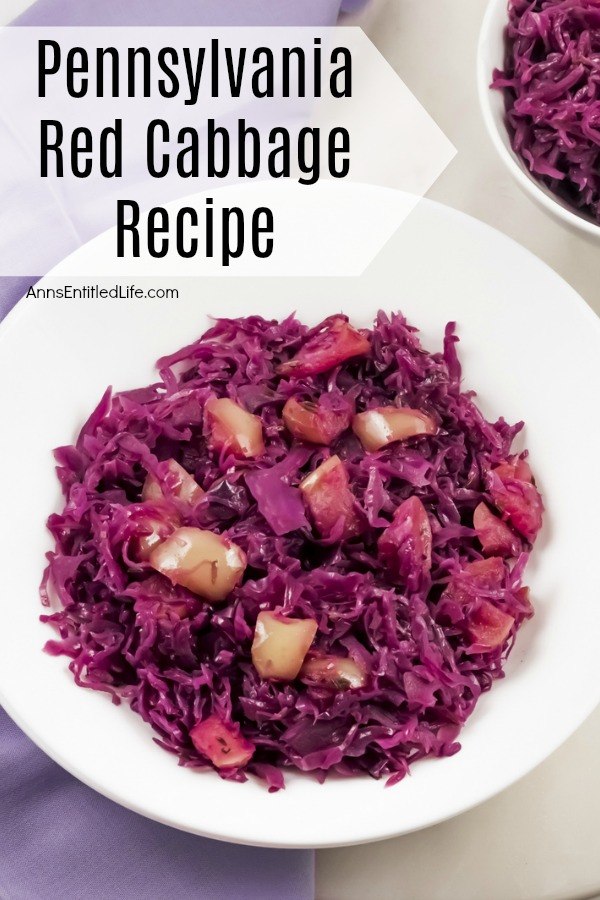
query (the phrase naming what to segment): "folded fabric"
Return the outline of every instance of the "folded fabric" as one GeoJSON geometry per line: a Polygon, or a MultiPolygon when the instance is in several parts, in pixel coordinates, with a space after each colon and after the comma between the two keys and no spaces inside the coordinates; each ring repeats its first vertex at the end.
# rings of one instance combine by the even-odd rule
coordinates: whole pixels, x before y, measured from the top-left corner
{"type": "Polygon", "coordinates": [[[161,26],[229,26],[233,25],[286,26],[327,26],[335,24],[341,9],[357,9],[365,0],[40,0],[15,21],[16,25],[85,26],[133,26],[138,25],[161,26]]]}
{"type": "MultiPolygon", "coordinates": [[[[56,895],[91,900],[177,898],[212,900],[287,900],[310,900],[314,895],[314,854],[310,852],[269,850],[234,846],[185,834],[158,824],[125,810],[78,782],[37,749],[0,708],[0,896],[9,900],[45,900],[56,895]]],[[[355,10],[363,0],[242,0],[39,0],[14,24],[59,26],[152,25],[332,25],[342,9],[355,10]]],[[[56,203],[42,184],[34,197],[17,195],[14,171],[4,165],[0,180],[0,271],[17,245],[29,251],[33,271],[42,273],[45,261],[58,261],[82,243],[67,209],[56,203]],[[35,252],[43,243],[44,256],[35,252]]],[[[38,276],[0,278],[0,320],[38,276]]]]}
{"type": "Polygon", "coordinates": [[[53,896],[86,900],[253,900],[313,900],[313,853],[243,847],[200,838],[163,826],[123,809],[80,783],[44,755],[0,709],[0,896],[5,900],[47,900],[53,896]]]}

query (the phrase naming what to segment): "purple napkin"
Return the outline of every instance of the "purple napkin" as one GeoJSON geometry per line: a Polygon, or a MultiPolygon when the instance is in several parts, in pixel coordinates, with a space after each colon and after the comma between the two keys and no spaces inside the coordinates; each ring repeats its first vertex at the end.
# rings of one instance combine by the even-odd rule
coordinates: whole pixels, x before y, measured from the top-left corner
{"type": "Polygon", "coordinates": [[[354,10],[363,4],[364,0],[40,0],[15,21],[16,25],[87,26],[181,25],[198,26],[258,25],[289,26],[329,26],[335,24],[341,9],[354,10]]]}
{"type": "Polygon", "coordinates": [[[270,850],[232,845],[200,838],[158,824],[119,807],[77,781],[36,748],[0,708],[0,897],[6,900],[47,900],[54,897],[82,900],[254,900],[312,900],[314,893],[314,852],[270,850]]]}
{"type": "MultiPolygon", "coordinates": [[[[127,900],[152,900],[156,898],[214,900],[311,900],[314,896],[314,856],[313,852],[270,850],[235,846],[191,836],[158,824],[126,810],[78,782],[37,749],[0,708],[0,897],[7,900],[44,900],[53,896],[106,900],[117,897],[127,900]]],[[[39,0],[14,23],[20,25],[305,25],[326,26],[334,23],[341,10],[355,11],[366,0],[39,0]]],[[[0,254],[0,320],[37,277],[1,277],[2,267],[0,254]]],[[[32,252],[38,237],[33,219],[31,230],[32,252]]]]}

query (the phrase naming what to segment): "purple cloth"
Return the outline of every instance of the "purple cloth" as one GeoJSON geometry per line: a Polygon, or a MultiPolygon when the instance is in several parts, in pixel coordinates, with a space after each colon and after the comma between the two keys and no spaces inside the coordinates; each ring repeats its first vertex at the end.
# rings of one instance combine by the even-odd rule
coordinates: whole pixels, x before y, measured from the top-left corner
{"type": "Polygon", "coordinates": [[[31,284],[35,283],[41,276],[4,276],[0,275],[0,321],[5,317],[10,310],[26,292],[31,284]]]}
{"type": "Polygon", "coordinates": [[[78,782],[43,754],[0,709],[0,896],[5,900],[41,900],[55,897],[88,900],[196,900],[312,900],[314,895],[313,852],[270,850],[231,845],[203,839],[164,826],[127,811],[78,782]]]}
{"type": "Polygon", "coordinates": [[[365,0],[39,0],[36,4],[16,20],[15,24],[22,25],[74,26],[81,25],[110,26],[155,25],[224,26],[230,25],[319,26],[329,26],[335,24],[341,8],[351,10],[358,8],[365,0]]]}
{"type": "MultiPolygon", "coordinates": [[[[192,900],[252,900],[311,900],[314,896],[314,856],[313,852],[269,850],[234,846],[185,834],[145,819],[109,801],[73,778],[44,755],[0,710],[0,896],[8,900],[45,900],[52,897],[102,898],[192,900]]],[[[341,9],[356,10],[365,0],[39,0],[14,23],[20,25],[305,25],[326,26],[334,23],[341,9]]],[[[37,276],[27,277],[0,277],[0,319],[8,312],[37,276]]],[[[39,239],[32,220],[32,249],[39,239]]]]}

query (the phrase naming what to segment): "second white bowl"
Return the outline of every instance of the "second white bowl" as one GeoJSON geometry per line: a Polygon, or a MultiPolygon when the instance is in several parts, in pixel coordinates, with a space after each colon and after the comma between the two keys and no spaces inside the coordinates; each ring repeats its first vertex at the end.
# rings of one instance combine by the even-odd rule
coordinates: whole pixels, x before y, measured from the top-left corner
{"type": "Polygon", "coordinates": [[[489,0],[480,32],[477,56],[477,76],[480,105],[486,126],[493,143],[504,164],[527,194],[552,215],[571,228],[600,239],[600,227],[591,219],[576,211],[531,175],[523,160],[513,151],[505,120],[505,108],[503,92],[490,89],[494,68],[503,68],[505,48],[504,34],[508,19],[507,0],[489,0]]]}

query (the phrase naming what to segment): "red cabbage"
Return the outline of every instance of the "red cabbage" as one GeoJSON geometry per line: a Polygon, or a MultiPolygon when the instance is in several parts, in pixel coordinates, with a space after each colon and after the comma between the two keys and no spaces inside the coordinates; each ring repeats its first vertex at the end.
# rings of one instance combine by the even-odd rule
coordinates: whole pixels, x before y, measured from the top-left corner
{"type": "Polygon", "coordinates": [[[597,0],[509,0],[504,71],[494,71],[492,87],[504,91],[507,122],[514,150],[524,161],[530,172],[569,205],[600,222],[600,96],[598,90],[600,79],[600,7],[597,0]]]}
{"type": "Polygon", "coordinates": [[[80,433],[76,446],[56,449],[57,471],[66,500],[63,510],[47,520],[55,542],[42,585],[42,601],[58,610],[42,616],[59,634],[45,649],[68,657],[76,684],[110,693],[115,703],[125,700],[155,731],[158,744],[177,755],[181,764],[202,769],[211,765],[189,736],[201,721],[220,722],[255,752],[245,766],[219,769],[221,776],[242,781],[252,772],[274,790],[283,786],[282,770],[295,768],[323,779],[328,772],[400,780],[419,757],[452,755],[461,747],[455,739],[481,696],[502,673],[518,629],[533,612],[521,580],[534,534],[517,539],[518,559],[492,561],[494,582],[464,568],[486,557],[473,526],[473,511],[483,502],[501,518],[490,490],[490,471],[505,462],[517,481],[530,468],[516,464],[510,448],[523,423],[486,422],[469,392],[463,392],[453,324],[447,325],[443,353],[427,353],[402,315],[379,313],[372,332],[363,331],[366,351],[322,373],[300,375],[287,365],[311,332],[293,316],[280,323],[256,317],[217,320],[200,340],[159,362],[160,380],[146,388],[104,395],[80,433]],[[224,604],[212,606],[184,588],[174,586],[129,552],[143,520],[142,485],[166,459],[176,459],[207,493],[191,506],[171,498],[172,510],[184,525],[225,533],[248,556],[246,575],[224,604]],[[350,427],[328,447],[296,441],[283,425],[282,408],[289,397],[316,403],[324,393],[348,397],[358,412],[394,404],[421,410],[434,420],[438,431],[367,453],[350,427]],[[351,658],[367,676],[364,684],[354,689],[300,677],[290,682],[262,681],[252,663],[251,648],[258,612],[278,609],[283,616],[313,619],[319,624],[311,655],[351,658]],[[333,453],[344,462],[361,530],[344,541],[321,538],[306,514],[298,484],[333,453]],[[212,449],[202,410],[207,398],[228,397],[261,418],[266,452],[255,460],[212,449]],[[411,552],[410,518],[403,522],[402,540],[378,553],[378,543],[401,503],[417,497],[430,523],[425,571],[422,551],[411,552]],[[491,648],[475,644],[469,629],[491,606],[515,621],[502,644],[491,648]],[[394,546],[404,555],[395,564],[394,546]]]}

